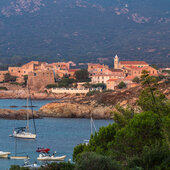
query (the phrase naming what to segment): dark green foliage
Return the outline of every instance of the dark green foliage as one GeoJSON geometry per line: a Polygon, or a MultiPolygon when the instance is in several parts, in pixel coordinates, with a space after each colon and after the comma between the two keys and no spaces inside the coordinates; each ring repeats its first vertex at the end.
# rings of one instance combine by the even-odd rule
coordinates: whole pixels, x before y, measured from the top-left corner
{"type": "Polygon", "coordinates": [[[39,168],[39,170],[74,170],[75,165],[69,162],[61,162],[59,163],[52,163],[47,165],[47,166],[39,168]]]}
{"type": "MultiPolygon", "coordinates": [[[[150,77],[148,73],[144,71],[142,78],[142,83],[144,88],[141,94],[137,103],[138,104],[138,108],[142,108],[143,111],[139,113],[135,113],[133,109],[129,107],[123,108],[120,105],[116,106],[116,111],[114,111],[114,118],[115,123],[106,127],[100,128],[99,132],[91,136],[90,140],[88,145],[78,145],[75,149],[74,156],[76,163],[76,167],[84,167],[85,164],[89,164],[91,168],[93,166],[91,160],[92,158],[85,152],[95,152],[96,154],[100,154],[104,156],[110,156],[112,160],[120,161],[124,169],[131,170],[129,169],[140,170],[159,170],[170,169],[170,150],[169,152],[170,144],[170,102],[166,99],[164,95],[157,91],[157,81],[154,77],[150,77]],[[84,157],[81,155],[85,155],[84,157]]],[[[99,166],[101,161],[97,162],[94,166],[99,166]]]]}
{"type": "Polygon", "coordinates": [[[15,82],[17,77],[15,76],[13,76],[8,73],[6,73],[4,78],[4,82],[15,82]]]}
{"type": "Polygon", "coordinates": [[[24,85],[22,83],[14,82],[9,83],[11,84],[20,86],[24,85]]]}
{"type": "Polygon", "coordinates": [[[158,83],[157,85],[158,79],[152,76],[149,76],[149,72],[148,72],[144,70],[143,73],[142,77],[141,75],[142,81],[142,83],[144,88],[139,97],[139,101],[138,99],[137,104],[141,107],[143,111],[151,111],[158,114],[160,118],[160,114],[165,114],[166,116],[169,112],[170,114],[170,109],[167,104],[167,99],[164,94],[160,93],[157,89],[158,83]]]}
{"type": "Polygon", "coordinates": [[[156,64],[152,64],[151,67],[157,70],[159,69],[157,65],[156,64]]]}
{"type": "Polygon", "coordinates": [[[86,152],[82,154],[76,164],[75,169],[76,170],[121,170],[122,167],[118,164],[119,163],[113,160],[109,157],[104,156],[91,152],[86,152]]]}
{"type": "Polygon", "coordinates": [[[75,161],[75,163],[78,159],[80,155],[84,150],[87,146],[85,146],[87,145],[83,143],[81,144],[80,144],[74,147],[73,156],[73,161],[75,161]]]}
{"type": "Polygon", "coordinates": [[[99,88],[106,89],[106,84],[102,83],[98,83],[96,84],[92,84],[92,88],[99,88]]]}
{"type": "Polygon", "coordinates": [[[88,96],[94,96],[92,95],[97,94],[101,92],[97,90],[92,90],[94,91],[90,91],[85,95],[88,96]]]}
{"type": "Polygon", "coordinates": [[[118,88],[121,89],[126,88],[126,85],[123,81],[118,84],[118,88]]]}
{"type": "Polygon", "coordinates": [[[57,88],[58,86],[58,84],[49,84],[45,87],[48,89],[53,88],[57,88]]]}
{"type": "Polygon", "coordinates": [[[29,168],[19,167],[21,166],[15,165],[11,165],[10,170],[31,170],[29,168]]]}
{"type": "Polygon", "coordinates": [[[125,108],[121,107],[120,105],[116,105],[116,107],[115,105],[116,111],[113,112],[113,118],[115,122],[116,124],[117,122],[118,127],[121,128],[125,127],[134,116],[134,114],[135,114],[133,109],[132,108],[128,106],[125,108]]]}
{"type": "Polygon", "coordinates": [[[169,74],[170,74],[170,70],[162,70],[163,74],[165,72],[169,74]]]}
{"type": "Polygon", "coordinates": [[[162,143],[164,138],[162,133],[162,129],[160,128],[158,120],[159,120],[159,116],[156,114],[152,112],[144,112],[134,116],[134,118],[130,120],[130,121],[125,127],[118,130],[115,136],[115,143],[110,147],[117,158],[118,159],[126,159],[127,156],[132,157],[136,155],[140,155],[142,151],[144,146],[150,146],[155,143],[160,142],[162,143]]]}
{"type": "Polygon", "coordinates": [[[0,90],[9,90],[5,87],[0,87],[0,90]]]}
{"type": "Polygon", "coordinates": [[[169,146],[162,146],[158,144],[148,147],[144,147],[144,148],[140,157],[134,157],[129,160],[128,161],[128,168],[131,169],[138,167],[139,167],[143,170],[166,170],[170,169],[170,151],[168,147],[169,146]]]}
{"type": "Polygon", "coordinates": [[[108,154],[108,144],[114,140],[117,126],[116,124],[111,124],[106,127],[102,127],[100,128],[98,133],[95,133],[93,136],[92,134],[88,145],[82,144],[80,144],[74,148],[73,155],[73,160],[76,161],[82,152],[87,151],[91,151],[103,154],[108,154]]]}
{"type": "Polygon", "coordinates": [[[89,76],[89,74],[87,70],[85,69],[81,69],[83,70],[76,71],[75,74],[76,80],[79,82],[89,82],[90,81],[89,76]]]}
{"type": "Polygon", "coordinates": [[[136,83],[139,83],[140,81],[139,77],[135,77],[132,81],[136,83]]]}
{"type": "Polygon", "coordinates": [[[58,86],[59,88],[64,87],[69,88],[67,87],[72,87],[74,82],[76,82],[75,79],[66,78],[62,78],[58,83],[58,86]]]}

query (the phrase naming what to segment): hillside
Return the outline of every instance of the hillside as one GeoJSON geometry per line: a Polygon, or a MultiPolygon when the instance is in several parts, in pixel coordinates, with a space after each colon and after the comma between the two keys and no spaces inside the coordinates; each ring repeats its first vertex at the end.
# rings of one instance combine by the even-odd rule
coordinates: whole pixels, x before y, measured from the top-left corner
{"type": "Polygon", "coordinates": [[[112,58],[116,54],[120,55],[121,60],[145,60],[150,63],[155,63],[160,65],[169,66],[170,48],[169,46],[170,42],[170,34],[169,30],[170,26],[170,12],[169,8],[170,4],[170,0],[129,0],[125,1],[121,0],[92,0],[47,0],[1,0],[0,5],[0,63],[14,64],[25,63],[31,60],[38,60],[51,62],[58,61],[65,61],[72,60],[76,62],[94,62],[103,61],[107,64],[113,64],[112,58]]]}

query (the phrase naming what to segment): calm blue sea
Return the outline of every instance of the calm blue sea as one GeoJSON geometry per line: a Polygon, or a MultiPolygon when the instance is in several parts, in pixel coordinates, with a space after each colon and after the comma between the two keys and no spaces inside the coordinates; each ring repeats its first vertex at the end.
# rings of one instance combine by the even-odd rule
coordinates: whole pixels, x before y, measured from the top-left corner
{"type": "MultiPolygon", "coordinates": [[[[0,119],[0,150],[5,151],[10,151],[11,155],[15,155],[15,150],[18,156],[27,155],[31,157],[30,162],[33,163],[37,160],[38,154],[36,152],[37,147],[49,147],[52,151],[56,151],[58,155],[67,155],[66,162],[68,159],[72,159],[73,148],[78,144],[83,142],[84,139],[89,139],[91,131],[90,124],[90,119],[75,119],[53,118],[45,118],[36,120],[37,136],[36,140],[30,140],[16,139],[8,136],[12,133],[14,127],[18,127],[27,125],[25,120],[8,120],[0,119]]],[[[9,168],[12,164],[18,165],[22,165],[25,161],[21,160],[0,159],[0,170],[5,170],[9,168]]],[[[0,108],[9,108],[10,105],[17,105],[19,109],[25,101],[23,100],[10,100],[4,99],[0,101],[0,108]]],[[[102,126],[106,126],[114,121],[111,120],[95,120],[95,125],[98,130],[102,126]]],[[[52,102],[48,100],[39,100],[37,101],[33,101],[33,105],[37,105],[37,109],[46,103],[52,102]]],[[[30,119],[30,126],[33,127],[32,122],[30,119]]],[[[38,164],[42,164],[39,161],[38,164]]]]}

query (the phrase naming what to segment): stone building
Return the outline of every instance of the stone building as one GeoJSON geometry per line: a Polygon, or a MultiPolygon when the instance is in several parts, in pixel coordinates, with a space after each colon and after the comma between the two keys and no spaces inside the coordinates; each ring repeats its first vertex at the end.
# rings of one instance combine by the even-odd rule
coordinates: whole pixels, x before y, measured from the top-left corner
{"type": "Polygon", "coordinates": [[[133,66],[134,67],[146,67],[150,65],[148,64],[144,61],[119,61],[119,57],[116,55],[114,59],[114,68],[116,69],[120,69],[133,66]]]}
{"type": "Polygon", "coordinates": [[[142,71],[144,70],[148,71],[151,76],[158,76],[158,70],[155,69],[149,66],[139,67],[132,66],[128,66],[127,65],[126,70],[129,76],[140,77],[142,75],[142,71]]]}
{"type": "Polygon", "coordinates": [[[28,75],[28,82],[30,89],[35,90],[40,90],[47,86],[49,84],[53,84],[55,83],[54,74],[52,70],[48,71],[43,71],[29,72],[28,75]]]}
{"type": "Polygon", "coordinates": [[[90,76],[102,73],[106,73],[108,71],[109,67],[107,65],[103,65],[91,63],[89,63],[88,66],[88,71],[90,75],[90,76]]]}

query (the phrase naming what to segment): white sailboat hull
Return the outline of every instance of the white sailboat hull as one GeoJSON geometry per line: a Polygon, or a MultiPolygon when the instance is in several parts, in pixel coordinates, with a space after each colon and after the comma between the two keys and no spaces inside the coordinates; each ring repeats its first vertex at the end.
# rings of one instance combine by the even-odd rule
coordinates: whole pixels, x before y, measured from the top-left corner
{"type": "Polygon", "coordinates": [[[15,131],[14,130],[13,137],[20,138],[31,139],[35,139],[36,138],[36,134],[33,134],[29,132],[24,132],[18,133],[15,131]]]}
{"type": "Polygon", "coordinates": [[[0,158],[8,158],[8,157],[11,153],[10,152],[6,152],[0,151],[0,158]]]}
{"type": "Polygon", "coordinates": [[[27,156],[11,156],[10,159],[22,160],[29,159],[31,159],[27,156]]]}
{"type": "Polygon", "coordinates": [[[66,155],[60,156],[55,156],[57,157],[53,156],[42,156],[40,155],[37,159],[37,160],[44,161],[61,161],[65,159],[66,157],[66,155]]]}

